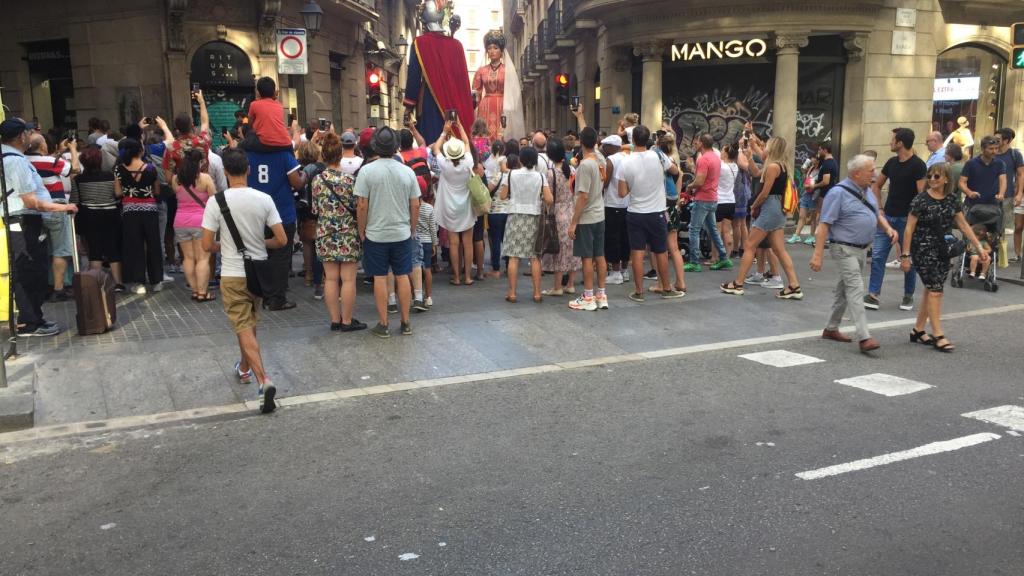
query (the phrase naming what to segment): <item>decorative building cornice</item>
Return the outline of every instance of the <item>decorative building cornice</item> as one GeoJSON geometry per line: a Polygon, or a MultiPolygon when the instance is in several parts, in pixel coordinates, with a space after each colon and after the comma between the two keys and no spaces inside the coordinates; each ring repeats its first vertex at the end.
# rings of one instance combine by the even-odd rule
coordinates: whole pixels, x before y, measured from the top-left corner
{"type": "Polygon", "coordinates": [[[170,52],[184,52],[186,47],[184,28],[184,21],[188,6],[188,0],[168,0],[168,12],[167,49],[170,52]]]}
{"type": "Polygon", "coordinates": [[[797,52],[808,45],[809,41],[808,36],[799,34],[789,33],[776,33],[774,40],[775,46],[779,53],[790,53],[797,52]]]}
{"type": "Polygon", "coordinates": [[[633,54],[642,58],[643,62],[659,62],[664,60],[666,52],[670,43],[662,40],[655,40],[653,41],[647,41],[634,44],[633,50],[633,54]]]}
{"type": "Polygon", "coordinates": [[[268,55],[276,54],[276,36],[277,22],[281,7],[281,0],[262,0],[260,3],[260,10],[258,27],[259,49],[261,54],[268,55]]]}
{"type": "MultiPolygon", "coordinates": [[[[695,5],[674,5],[670,15],[653,2],[639,3],[634,0],[591,0],[581,2],[576,11],[578,19],[600,18],[601,15],[619,14],[626,13],[625,17],[619,18],[613,17],[600,20],[606,25],[613,22],[644,25],[664,23],[668,17],[674,20],[717,19],[732,17],[747,18],[754,18],[754,10],[749,3],[732,4],[710,3],[695,5]],[[644,8],[654,8],[653,12],[645,12],[644,8]]],[[[756,6],[756,14],[760,16],[772,13],[795,14],[805,17],[809,14],[838,15],[851,15],[877,17],[879,10],[885,7],[885,0],[863,0],[857,3],[847,2],[825,2],[809,3],[775,0],[762,3],[756,6]]]]}
{"type": "Polygon", "coordinates": [[[858,62],[862,60],[866,51],[869,38],[869,33],[865,32],[850,32],[842,35],[844,47],[847,53],[849,62],[858,62]]]}

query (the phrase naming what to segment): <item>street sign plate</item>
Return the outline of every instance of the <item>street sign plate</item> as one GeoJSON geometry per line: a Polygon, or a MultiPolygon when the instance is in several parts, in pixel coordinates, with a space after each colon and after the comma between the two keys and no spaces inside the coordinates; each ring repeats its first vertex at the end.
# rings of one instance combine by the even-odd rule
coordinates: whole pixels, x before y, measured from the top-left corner
{"type": "Polygon", "coordinates": [[[285,74],[304,75],[308,73],[308,58],[306,30],[302,29],[278,29],[276,35],[278,74],[285,74]]]}

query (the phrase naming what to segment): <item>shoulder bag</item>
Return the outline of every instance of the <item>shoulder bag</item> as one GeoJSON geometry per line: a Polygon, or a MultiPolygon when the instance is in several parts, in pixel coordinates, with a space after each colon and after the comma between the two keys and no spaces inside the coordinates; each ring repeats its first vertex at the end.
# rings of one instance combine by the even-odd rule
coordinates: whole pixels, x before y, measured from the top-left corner
{"type": "Polygon", "coordinates": [[[540,255],[557,255],[560,251],[560,244],[554,208],[546,206],[543,201],[543,182],[541,182],[541,212],[534,252],[540,255]]]}
{"type": "Polygon", "coordinates": [[[262,298],[264,294],[264,287],[271,284],[271,269],[267,260],[255,260],[248,255],[244,242],[238,230],[226,201],[224,191],[214,195],[237,251],[242,256],[246,278],[246,288],[255,298],[262,298]]]}
{"type": "Polygon", "coordinates": [[[491,209],[491,196],[489,191],[480,176],[476,174],[471,174],[467,184],[469,190],[472,209],[475,217],[479,217],[489,213],[491,209]]]}

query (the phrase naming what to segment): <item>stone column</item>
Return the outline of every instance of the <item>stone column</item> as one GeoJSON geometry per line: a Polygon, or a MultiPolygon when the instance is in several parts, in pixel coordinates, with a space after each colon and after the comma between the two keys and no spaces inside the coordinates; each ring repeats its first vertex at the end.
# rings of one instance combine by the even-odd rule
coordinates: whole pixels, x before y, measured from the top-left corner
{"type": "Polygon", "coordinates": [[[641,116],[641,123],[647,126],[653,133],[661,126],[663,107],[662,93],[663,89],[662,76],[662,67],[667,43],[662,41],[653,41],[634,45],[633,54],[642,58],[642,67],[641,116]]]}
{"type": "MultiPolygon", "coordinates": [[[[870,34],[865,32],[843,34],[844,46],[848,56],[848,62],[845,71],[842,123],[839,157],[848,159],[864,150],[864,136],[863,125],[865,117],[865,89],[866,75],[865,54],[870,34]]],[[[845,162],[840,162],[840,175],[845,175],[845,162]]]]}
{"type": "Polygon", "coordinates": [[[632,111],[632,93],[631,62],[628,53],[624,49],[616,47],[609,47],[602,53],[601,76],[602,96],[601,103],[602,107],[600,129],[606,130],[610,133],[615,133],[619,122],[623,115],[632,111]]]}
{"type": "Polygon", "coordinates": [[[778,34],[775,40],[777,51],[776,74],[776,82],[774,95],[772,133],[786,140],[789,151],[787,161],[791,172],[793,167],[796,136],[796,119],[798,103],[798,75],[799,49],[808,45],[808,37],[800,35],[778,34]]]}

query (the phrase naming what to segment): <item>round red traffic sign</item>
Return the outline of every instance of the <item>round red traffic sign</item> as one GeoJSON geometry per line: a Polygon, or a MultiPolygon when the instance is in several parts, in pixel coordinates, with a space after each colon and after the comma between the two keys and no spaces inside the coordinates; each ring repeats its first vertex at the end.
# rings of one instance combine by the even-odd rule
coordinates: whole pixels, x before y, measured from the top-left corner
{"type": "Polygon", "coordinates": [[[279,46],[279,50],[282,55],[289,59],[295,59],[302,55],[304,49],[302,40],[299,37],[292,35],[282,37],[279,46]]]}

